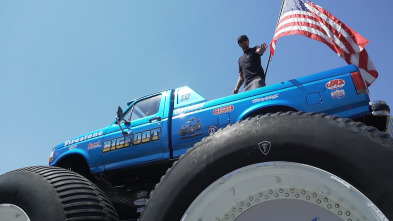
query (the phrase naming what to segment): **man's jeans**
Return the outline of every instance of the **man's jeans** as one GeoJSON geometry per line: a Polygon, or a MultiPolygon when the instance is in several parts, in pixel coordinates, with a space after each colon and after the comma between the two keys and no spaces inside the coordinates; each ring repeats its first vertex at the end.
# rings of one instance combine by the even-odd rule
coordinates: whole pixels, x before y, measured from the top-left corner
{"type": "Polygon", "coordinates": [[[258,77],[259,78],[257,78],[253,80],[248,84],[244,87],[243,92],[248,91],[262,87],[266,86],[266,84],[264,80],[258,77]]]}

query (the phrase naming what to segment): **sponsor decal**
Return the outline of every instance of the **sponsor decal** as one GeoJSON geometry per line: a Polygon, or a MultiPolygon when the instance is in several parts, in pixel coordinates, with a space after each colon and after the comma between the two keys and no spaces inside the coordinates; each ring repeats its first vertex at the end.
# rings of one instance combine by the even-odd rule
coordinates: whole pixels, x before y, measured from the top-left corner
{"type": "Polygon", "coordinates": [[[65,141],[65,145],[63,146],[66,146],[76,143],[86,140],[97,137],[103,135],[103,131],[99,131],[99,132],[94,133],[86,135],[87,136],[77,138],[72,140],[65,141]]]}
{"type": "Polygon", "coordinates": [[[89,151],[91,149],[92,149],[96,148],[101,147],[100,141],[98,141],[94,143],[89,143],[88,146],[89,151]]]}
{"type": "Polygon", "coordinates": [[[136,145],[148,143],[152,141],[156,141],[160,139],[159,136],[161,132],[159,127],[154,129],[148,130],[138,133],[128,135],[104,141],[103,144],[104,145],[102,151],[104,153],[124,148],[130,147],[131,145],[136,146],[136,145]]]}
{"type": "Polygon", "coordinates": [[[264,142],[260,142],[258,145],[258,146],[260,150],[265,156],[270,152],[271,146],[271,142],[267,141],[262,141],[264,142]]]}
{"type": "Polygon", "coordinates": [[[213,114],[216,115],[222,114],[225,113],[232,112],[234,110],[234,106],[232,105],[228,105],[230,106],[227,106],[219,108],[213,110],[213,114]]]}
{"type": "Polygon", "coordinates": [[[185,94],[181,95],[181,96],[180,100],[183,101],[190,99],[191,95],[191,93],[189,93],[185,94]]]}
{"type": "Polygon", "coordinates": [[[345,87],[345,81],[342,79],[336,79],[332,80],[326,83],[326,85],[325,85],[327,89],[334,90],[342,88],[344,85],[345,87]]]}
{"type": "Polygon", "coordinates": [[[218,129],[219,128],[215,125],[211,126],[208,128],[209,135],[210,134],[212,134],[215,133],[218,129]]]}
{"type": "Polygon", "coordinates": [[[340,99],[344,97],[345,97],[345,90],[335,90],[337,91],[332,91],[331,93],[331,97],[334,99],[340,99]]]}
{"type": "Polygon", "coordinates": [[[253,99],[252,102],[253,104],[265,101],[273,100],[278,98],[279,96],[279,94],[273,94],[275,95],[266,96],[261,98],[253,99]]]}
{"type": "Polygon", "coordinates": [[[202,125],[199,119],[195,117],[191,117],[180,127],[179,131],[179,135],[182,137],[179,139],[188,139],[197,136],[198,136],[203,134],[200,132],[202,128],[202,125]]]}
{"type": "Polygon", "coordinates": [[[70,150],[76,149],[77,145],[72,145],[74,146],[70,146],[69,149],[70,150]]]}
{"type": "Polygon", "coordinates": [[[189,112],[200,109],[203,107],[204,103],[200,103],[200,104],[193,105],[188,107],[180,108],[179,108],[175,110],[174,109],[174,114],[176,115],[189,112]]]}
{"type": "Polygon", "coordinates": [[[179,130],[179,134],[180,136],[184,136],[188,134],[188,135],[192,135],[196,132],[202,129],[202,125],[199,119],[195,117],[190,117],[181,127],[179,130]]]}

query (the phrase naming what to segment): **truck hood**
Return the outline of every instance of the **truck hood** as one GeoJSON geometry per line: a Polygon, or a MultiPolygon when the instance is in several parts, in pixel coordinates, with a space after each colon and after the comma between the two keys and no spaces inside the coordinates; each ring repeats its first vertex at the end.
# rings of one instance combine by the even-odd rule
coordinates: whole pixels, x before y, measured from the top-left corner
{"type": "Polygon", "coordinates": [[[71,146],[81,142],[87,141],[91,139],[100,137],[104,136],[107,129],[107,127],[100,129],[77,137],[66,141],[56,146],[55,149],[59,149],[67,146],[71,146]]]}

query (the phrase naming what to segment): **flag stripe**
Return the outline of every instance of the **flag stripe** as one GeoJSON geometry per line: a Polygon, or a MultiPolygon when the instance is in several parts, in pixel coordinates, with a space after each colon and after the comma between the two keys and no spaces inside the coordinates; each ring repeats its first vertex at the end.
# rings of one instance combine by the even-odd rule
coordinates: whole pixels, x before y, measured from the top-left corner
{"type": "MultiPolygon", "coordinates": [[[[349,29],[336,18],[337,17],[331,16],[329,17],[325,15],[328,12],[324,11],[314,10],[314,8],[310,6],[306,6],[314,13],[316,13],[316,16],[321,17],[320,22],[322,23],[334,33],[334,36],[336,36],[342,40],[345,44],[346,46],[350,51],[350,53],[359,53],[366,46],[364,45],[363,47],[356,43],[350,34],[348,34],[349,29]]],[[[368,40],[361,37],[360,35],[355,32],[356,34],[353,35],[359,35],[356,39],[361,39],[359,38],[365,39],[361,41],[363,42],[367,42],[366,45],[368,42],[368,40]]],[[[352,29],[349,33],[353,33],[352,29]]]]}
{"type": "Polygon", "coordinates": [[[305,36],[312,39],[320,41],[324,43],[333,49],[333,47],[330,43],[330,41],[329,37],[319,30],[315,29],[311,29],[306,27],[301,26],[294,29],[293,27],[289,27],[286,29],[281,29],[283,30],[279,33],[278,34],[276,38],[277,39],[284,36],[294,35],[297,34],[305,36]]]}
{"type": "Polygon", "coordinates": [[[322,18],[323,18],[325,14],[327,18],[329,18],[337,24],[338,26],[343,32],[340,33],[350,33],[349,37],[354,41],[355,47],[360,47],[363,49],[369,42],[370,41],[364,38],[359,34],[353,30],[348,26],[343,23],[337,18],[334,16],[328,11],[319,6],[314,4],[310,2],[309,5],[311,6],[320,12],[322,14],[317,14],[322,18]]]}
{"type": "MultiPolygon", "coordinates": [[[[345,53],[343,52],[349,53],[354,50],[347,48],[346,45],[347,41],[343,38],[344,42],[342,42],[340,38],[335,38],[333,33],[326,27],[325,27],[321,24],[313,20],[299,18],[297,19],[296,19],[291,23],[288,22],[293,20],[286,20],[287,22],[286,24],[280,25],[279,31],[278,29],[274,38],[276,40],[281,33],[282,32],[284,32],[289,29],[289,26],[292,30],[299,29],[304,31],[305,30],[310,29],[310,32],[317,34],[324,38],[327,41],[332,42],[329,44],[333,45],[334,49],[331,49],[337,52],[339,55],[345,53]],[[317,31],[313,31],[313,29],[315,30],[317,31]]],[[[292,33],[295,34],[297,33],[292,33]]]]}
{"type": "Polygon", "coordinates": [[[272,56],[274,56],[275,48],[277,40],[273,40],[271,43],[270,48],[270,52],[272,56]]]}
{"type": "Polygon", "coordinates": [[[378,74],[372,61],[364,48],[368,43],[369,41],[343,23],[329,12],[321,7],[307,0],[286,0],[284,4],[282,16],[281,14],[271,45],[271,54],[274,55],[278,38],[290,35],[302,35],[321,42],[327,45],[349,64],[353,64],[359,67],[361,73],[368,86],[371,85],[378,76],[378,74]]]}
{"type": "MultiPolygon", "coordinates": [[[[336,47],[340,47],[344,51],[347,53],[354,53],[354,51],[360,52],[362,48],[358,47],[349,34],[345,31],[343,27],[337,24],[336,18],[332,19],[325,16],[323,19],[318,19],[319,17],[314,13],[304,13],[301,11],[294,11],[284,14],[277,28],[276,32],[280,30],[282,26],[288,23],[291,18],[308,18],[306,21],[312,24],[317,24],[324,29],[328,36],[334,41],[335,41],[336,47]]],[[[341,50],[337,50],[336,53],[341,54],[341,50]]],[[[309,9],[313,7],[308,6],[309,9]]],[[[291,24],[295,26],[297,24],[291,24]]]]}
{"type": "MultiPolygon", "coordinates": [[[[285,20],[296,17],[308,18],[312,20],[306,20],[312,24],[319,23],[322,28],[328,33],[330,38],[334,39],[333,35],[334,36],[338,37],[341,41],[340,43],[336,42],[336,45],[341,48],[348,53],[348,49],[352,54],[354,50],[360,52],[361,48],[358,47],[351,37],[345,30],[349,30],[345,26],[343,27],[338,24],[339,20],[333,16],[328,17],[322,14],[322,19],[317,19],[320,17],[314,13],[323,13],[328,14],[326,10],[322,11],[319,6],[319,10],[314,10],[313,13],[305,12],[297,10],[295,11],[291,11],[283,15],[277,28],[277,32],[286,22],[285,20]],[[351,45],[351,47],[346,47],[342,46],[342,42],[345,45],[351,45]],[[310,21],[314,20],[315,22],[310,21]],[[324,21],[327,20],[328,22],[324,21]],[[334,33],[331,32],[334,31],[334,33]],[[352,46],[355,45],[355,47],[352,46]]],[[[305,4],[309,9],[314,9],[314,8],[305,4]]],[[[315,4],[314,7],[318,7],[315,4]]]]}

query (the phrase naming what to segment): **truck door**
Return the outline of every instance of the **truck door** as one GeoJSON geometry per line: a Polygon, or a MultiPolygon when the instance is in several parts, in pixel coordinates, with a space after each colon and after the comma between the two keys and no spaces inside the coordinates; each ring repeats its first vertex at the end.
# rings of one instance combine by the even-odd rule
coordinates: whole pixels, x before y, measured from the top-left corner
{"type": "Polygon", "coordinates": [[[163,157],[162,126],[161,120],[163,115],[164,107],[164,100],[163,95],[160,94],[141,99],[133,103],[127,110],[124,117],[128,122],[119,124],[123,128],[123,132],[117,124],[112,125],[108,130],[103,143],[102,154],[105,167],[105,170],[109,170],[161,159],[163,157]]]}

